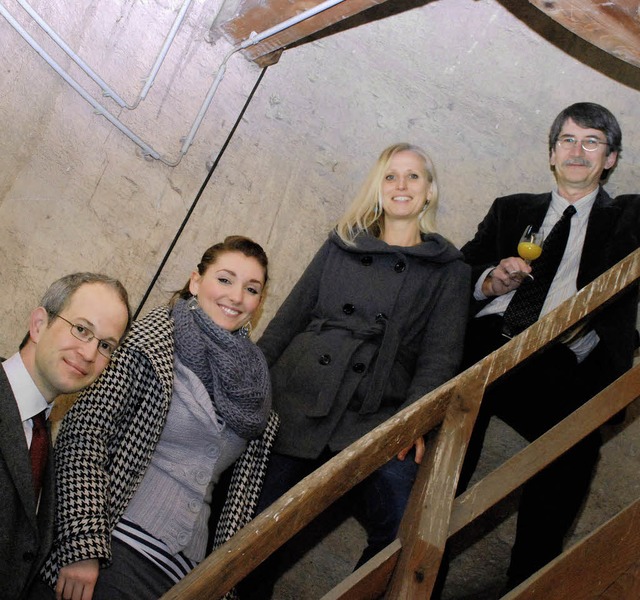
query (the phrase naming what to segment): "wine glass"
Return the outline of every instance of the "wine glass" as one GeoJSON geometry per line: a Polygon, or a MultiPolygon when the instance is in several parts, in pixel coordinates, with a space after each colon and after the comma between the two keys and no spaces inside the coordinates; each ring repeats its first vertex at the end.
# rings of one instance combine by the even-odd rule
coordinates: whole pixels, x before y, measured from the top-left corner
{"type": "MultiPolygon", "coordinates": [[[[544,235],[542,230],[534,230],[534,226],[528,225],[525,229],[519,241],[517,249],[519,255],[528,265],[542,254],[542,247],[544,235]]],[[[522,271],[513,271],[509,275],[523,278],[525,276],[534,279],[530,273],[526,273],[522,271]]]]}

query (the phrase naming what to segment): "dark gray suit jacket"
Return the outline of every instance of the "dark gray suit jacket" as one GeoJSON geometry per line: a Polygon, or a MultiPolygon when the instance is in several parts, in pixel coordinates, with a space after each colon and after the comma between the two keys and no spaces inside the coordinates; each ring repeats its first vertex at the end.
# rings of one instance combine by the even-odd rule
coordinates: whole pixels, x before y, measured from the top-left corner
{"type": "Polygon", "coordinates": [[[37,514],[29,456],[22,423],[14,395],[4,370],[0,366],[0,599],[5,600],[16,600],[22,598],[50,550],[53,536],[54,506],[53,451],[50,449],[43,485],[39,510],[37,514]]]}

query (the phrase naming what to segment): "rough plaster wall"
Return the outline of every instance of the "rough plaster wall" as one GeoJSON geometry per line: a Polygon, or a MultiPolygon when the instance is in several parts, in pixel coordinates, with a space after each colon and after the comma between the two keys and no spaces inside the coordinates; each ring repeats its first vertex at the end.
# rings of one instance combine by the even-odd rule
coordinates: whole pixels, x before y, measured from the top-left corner
{"type": "MultiPolygon", "coordinates": [[[[459,245],[469,238],[494,197],[513,191],[547,191],[553,181],[547,163],[546,135],[553,116],[572,101],[591,100],[607,105],[622,121],[625,151],[608,187],[613,194],[637,192],[640,161],[640,71],[614,59],[560,28],[523,0],[440,0],[286,51],[277,65],[270,67],[145,306],[146,310],[167,299],[168,292],[181,286],[206,246],[231,233],[246,233],[265,245],[271,260],[271,286],[259,329],[263,328],[354,193],[379,151],[393,141],[408,140],[427,147],[436,164],[442,193],[439,223],[443,232],[459,245]]],[[[0,356],[13,353],[25,329],[27,316],[46,286],[56,277],[77,269],[103,270],[123,278],[137,307],[260,72],[238,55],[230,61],[228,71],[189,153],[175,169],[142,156],[141,150],[99,116],[34,53],[4,20],[0,17],[0,267],[1,293],[0,356]]],[[[33,0],[33,5],[75,49],[130,102],[135,98],[176,13],[178,1],[111,1],[33,0]]],[[[219,4],[196,0],[147,100],[135,111],[116,110],[110,100],[101,100],[164,156],[175,157],[228,46],[221,38],[210,44],[208,30],[219,4]]],[[[637,495],[637,485],[626,485],[623,493],[609,494],[614,485],[633,480],[638,467],[637,427],[634,421],[605,450],[608,462],[626,467],[614,480],[598,478],[590,502],[597,514],[614,499],[637,495]]],[[[100,100],[99,93],[29,20],[13,0],[5,0],[4,6],[100,100]]]]}
{"type": "MultiPolygon", "coordinates": [[[[3,50],[0,60],[0,119],[3,125],[0,147],[0,257],[3,288],[0,309],[4,317],[0,337],[0,355],[13,352],[25,328],[28,313],[51,280],[74,270],[98,270],[119,276],[129,289],[134,306],[140,299],[207,173],[212,156],[217,154],[261,70],[238,55],[232,59],[212,105],[186,157],[174,168],[144,157],[142,151],[70,88],[23,40],[5,20],[0,17],[0,34],[3,50]]],[[[5,2],[6,7],[57,61],[100,102],[163,156],[174,161],[229,46],[223,39],[209,44],[209,29],[216,14],[217,2],[194,2],[148,97],[136,110],[127,111],[101,96],[98,88],[52,42],[14,2],[5,2]]],[[[130,103],[135,100],[177,13],[178,2],[57,2],[35,2],[31,4],[87,63],[130,103]]]]}
{"type": "MultiPolygon", "coordinates": [[[[469,238],[493,197],[516,190],[545,191],[553,181],[547,166],[546,136],[551,118],[565,105],[584,98],[607,104],[622,120],[625,137],[625,155],[608,188],[614,193],[635,192],[639,161],[638,71],[589,46],[522,2],[440,0],[288,50],[267,73],[143,310],[165,300],[169,291],[181,286],[205,247],[230,233],[246,233],[266,245],[272,264],[272,283],[259,329],[263,328],[348,202],[380,150],[393,141],[408,140],[427,147],[437,166],[442,194],[439,220],[442,231],[459,245],[469,238]]],[[[235,55],[191,149],[176,168],[142,157],[142,151],[77,96],[1,18],[3,52],[0,58],[0,117],[3,123],[0,162],[0,256],[3,284],[0,353],[10,353],[20,338],[28,312],[51,279],[75,269],[103,270],[120,276],[130,290],[134,308],[141,299],[260,71],[256,66],[235,55]]],[[[179,2],[75,2],[33,2],[34,6],[94,69],[130,102],[135,98],[176,13],[179,2]]],[[[216,15],[217,4],[195,1],[147,100],[135,111],[118,110],[110,100],[101,100],[133,130],[166,157],[174,159],[227,48],[221,38],[209,44],[208,28],[216,15]]],[[[5,6],[100,100],[99,92],[12,1],[5,6]]]]}

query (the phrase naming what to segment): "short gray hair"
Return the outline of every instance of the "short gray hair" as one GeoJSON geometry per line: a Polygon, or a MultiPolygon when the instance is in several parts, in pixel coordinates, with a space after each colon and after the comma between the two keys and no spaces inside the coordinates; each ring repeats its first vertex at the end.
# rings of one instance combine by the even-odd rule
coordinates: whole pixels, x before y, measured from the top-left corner
{"type": "MultiPolygon", "coordinates": [[[[39,306],[42,306],[46,310],[50,320],[62,312],[69,303],[74,293],[83,285],[99,283],[109,286],[114,290],[125,306],[127,310],[127,322],[125,330],[125,334],[129,330],[132,318],[132,314],[126,289],[120,281],[107,275],[89,272],[80,272],[67,275],[53,282],[46,291],[41,300],[39,306]]],[[[29,332],[28,331],[20,346],[21,350],[29,340],[29,332]]]]}

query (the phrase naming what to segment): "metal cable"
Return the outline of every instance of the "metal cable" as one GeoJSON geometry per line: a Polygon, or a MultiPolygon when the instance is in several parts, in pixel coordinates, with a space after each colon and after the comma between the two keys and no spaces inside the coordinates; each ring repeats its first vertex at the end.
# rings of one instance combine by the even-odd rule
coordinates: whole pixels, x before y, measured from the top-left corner
{"type": "Polygon", "coordinates": [[[133,319],[135,320],[139,315],[169,258],[179,238],[186,226],[202,195],[208,183],[233,137],[237,128],[257,89],[268,67],[264,67],[262,70],[233,126],[200,188],[194,200],[186,214],[162,260],[154,276],[136,310],[133,319]]]}

